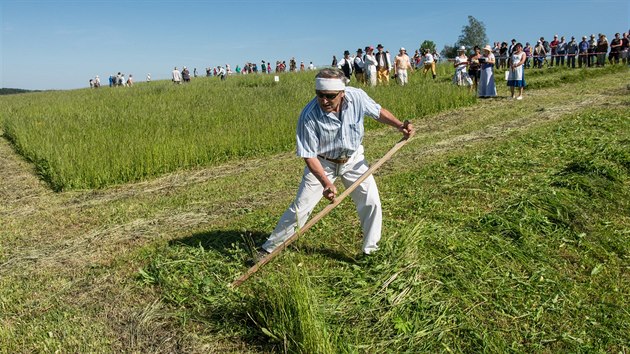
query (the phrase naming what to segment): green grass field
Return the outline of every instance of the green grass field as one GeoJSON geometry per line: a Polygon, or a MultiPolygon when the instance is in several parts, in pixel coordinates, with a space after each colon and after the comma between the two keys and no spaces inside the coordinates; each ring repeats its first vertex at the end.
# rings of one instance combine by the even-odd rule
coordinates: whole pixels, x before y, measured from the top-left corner
{"type": "MultiPolygon", "coordinates": [[[[0,352],[230,352],[350,353],[517,352],[629,352],[630,328],[630,98],[628,69],[620,66],[602,69],[531,71],[524,101],[476,100],[460,89],[451,100],[450,78],[441,74],[436,82],[415,73],[411,86],[368,89],[374,98],[402,118],[413,117],[419,134],[376,174],[384,210],[384,232],[380,250],[374,257],[359,258],[360,230],[352,202],[346,201],[236,291],[226,286],[244,271],[253,247],[264,240],[295,193],[304,163],[293,156],[293,131],[299,108],[309,99],[311,74],[281,76],[290,88],[267,86],[258,76],[221,82],[203,79],[181,88],[158,82],[129,89],[36,93],[0,98],[0,122],[6,138],[0,141],[0,295],[0,352]],[[245,139],[244,131],[206,134],[232,122],[222,110],[213,125],[204,111],[218,112],[215,95],[228,103],[227,113],[237,111],[238,103],[226,97],[276,100],[265,107],[287,117],[286,132],[267,132],[263,126],[245,139]],[[98,168],[99,184],[77,176],[79,156],[90,149],[110,154],[111,166],[128,166],[127,174],[98,168]],[[157,163],[142,175],[122,151],[139,151],[153,145],[157,163]],[[113,110],[111,103],[118,103],[116,114],[93,113],[81,119],[81,110],[96,105],[113,110]],[[98,150],[121,133],[129,137],[119,150],[98,150]],[[61,159],[57,182],[44,172],[52,169],[52,151],[61,159]],[[81,138],[88,147],[72,159],[57,151],[73,150],[81,138]],[[430,91],[439,99],[433,107],[419,97],[430,91]],[[212,158],[206,149],[215,142],[224,146],[212,158]],[[285,104],[273,98],[286,92],[285,104]],[[206,108],[189,108],[208,101],[206,108]],[[39,123],[47,129],[33,132],[39,123]],[[204,159],[191,157],[205,151],[204,159]]],[[[371,125],[365,139],[367,158],[374,162],[400,138],[392,129],[371,125]]],[[[249,104],[240,120],[260,123],[259,115],[249,104]]],[[[499,95],[507,95],[503,82],[498,81],[499,95]]]]}
{"type": "MultiPolygon", "coordinates": [[[[389,217],[384,248],[373,258],[358,260],[341,245],[357,244],[359,237],[350,202],[297,245],[298,252],[290,252],[254,279],[244,292],[227,292],[225,282],[236,277],[246,258],[245,243],[233,238],[231,245],[213,236],[173,244],[156,252],[149,265],[141,273],[142,282],[159,287],[165,300],[183,308],[194,320],[211,323],[215,331],[232,333],[293,352],[412,352],[461,351],[466,352],[547,351],[558,352],[626,350],[630,326],[628,269],[630,258],[629,228],[630,192],[628,181],[630,170],[630,122],[622,109],[588,111],[510,138],[501,144],[492,143],[447,155],[433,162],[391,173],[382,179],[389,217]]],[[[253,210],[248,225],[263,216],[253,210]]]]}
{"type": "MultiPolygon", "coordinates": [[[[65,92],[50,92],[2,98],[1,121],[6,139],[11,140],[20,154],[34,163],[39,174],[55,190],[98,188],[143,180],[183,169],[217,165],[233,159],[263,156],[289,150],[294,144],[295,122],[304,103],[313,97],[312,73],[282,74],[280,82],[274,82],[272,75],[254,75],[234,77],[224,82],[209,78],[199,78],[184,86],[174,86],[168,81],[140,84],[132,89],[120,89],[76,90],[70,96],[65,92]]],[[[369,94],[402,118],[421,117],[448,109],[468,106],[477,101],[474,95],[451,85],[448,65],[441,65],[440,78],[436,83],[419,72],[412,76],[408,87],[402,88],[392,84],[388,89],[366,88],[369,94]]],[[[564,71],[543,76],[534,69],[529,85],[538,88],[582,80],[586,77],[599,74],[602,70],[564,71]]],[[[616,71],[621,67],[609,67],[605,72],[616,71]]],[[[368,124],[369,130],[377,124],[368,124]]]]}
{"type": "MultiPolygon", "coordinates": [[[[314,97],[313,81],[314,73],[280,74],[280,82],[274,82],[273,75],[253,75],[233,77],[222,83],[216,78],[198,78],[188,85],[176,86],[167,81],[138,84],[133,89],[104,87],[97,90],[76,90],[70,96],[65,92],[50,92],[7,99],[2,103],[3,129],[7,138],[13,141],[18,151],[36,165],[39,173],[55,190],[94,188],[142,180],[178,170],[203,166],[213,166],[235,158],[262,156],[289,150],[293,147],[295,127],[300,111],[307,101],[314,97]]],[[[474,103],[476,99],[465,92],[447,84],[438,84],[423,79],[418,75],[409,88],[404,89],[393,85],[387,90],[367,89],[381,102],[402,117],[416,117],[474,103]]]]}

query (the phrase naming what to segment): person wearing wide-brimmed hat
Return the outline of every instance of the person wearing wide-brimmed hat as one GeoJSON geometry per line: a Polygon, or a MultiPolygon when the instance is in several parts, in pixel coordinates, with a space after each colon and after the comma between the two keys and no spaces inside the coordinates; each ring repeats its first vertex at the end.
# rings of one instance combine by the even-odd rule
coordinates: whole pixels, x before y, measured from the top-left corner
{"type": "Polygon", "coordinates": [[[497,95],[494,77],[493,72],[493,67],[496,61],[494,56],[492,52],[492,47],[488,44],[481,49],[483,54],[480,60],[481,64],[482,63],[480,80],[478,86],[478,96],[481,98],[485,98],[494,97],[497,95]]]}
{"type": "Polygon", "coordinates": [[[469,76],[467,71],[468,63],[468,58],[466,55],[466,49],[464,45],[458,48],[457,55],[454,60],[455,73],[453,77],[453,83],[459,86],[466,86],[471,87],[472,83],[472,80],[469,76]]]}
{"type": "Polygon", "coordinates": [[[350,57],[350,52],[346,49],[343,54],[344,54],[343,59],[338,63],[337,67],[342,70],[347,79],[350,80],[352,75],[353,69],[354,60],[350,57]]]}
{"type": "Polygon", "coordinates": [[[377,46],[377,53],[375,54],[377,74],[377,78],[379,83],[383,83],[388,84],[389,82],[389,73],[391,65],[391,61],[390,57],[387,52],[383,51],[384,47],[379,43],[377,46]]]}

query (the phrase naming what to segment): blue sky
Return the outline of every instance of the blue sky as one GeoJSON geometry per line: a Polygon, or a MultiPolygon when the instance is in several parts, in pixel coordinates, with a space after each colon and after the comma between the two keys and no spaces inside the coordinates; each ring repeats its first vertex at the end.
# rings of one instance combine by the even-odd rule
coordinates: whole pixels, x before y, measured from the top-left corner
{"type": "Polygon", "coordinates": [[[333,54],[340,57],[345,49],[355,52],[357,48],[380,43],[393,52],[403,45],[411,53],[426,39],[435,41],[439,49],[455,43],[470,14],[484,23],[490,41],[508,41],[513,37],[522,42],[534,41],[539,37],[551,38],[555,34],[580,37],[592,33],[606,33],[610,39],[616,32],[628,31],[630,27],[630,0],[558,0],[494,1],[490,0],[412,1],[325,1],[252,0],[212,1],[65,0],[0,0],[0,87],[32,89],[70,89],[86,87],[90,78],[99,75],[102,80],[119,71],[134,75],[137,81],[143,81],[149,72],[154,80],[168,78],[173,66],[195,68],[202,74],[205,67],[229,64],[233,67],[248,62],[287,60],[293,57],[308,64],[311,60],[317,65],[329,65],[333,54]]]}

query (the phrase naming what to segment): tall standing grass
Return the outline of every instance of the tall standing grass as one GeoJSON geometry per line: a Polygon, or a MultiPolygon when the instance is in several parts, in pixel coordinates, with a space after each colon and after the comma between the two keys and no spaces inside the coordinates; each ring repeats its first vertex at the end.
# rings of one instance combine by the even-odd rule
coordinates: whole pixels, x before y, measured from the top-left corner
{"type": "MultiPolygon", "coordinates": [[[[266,155],[290,150],[294,147],[295,125],[301,109],[314,95],[313,82],[314,72],[280,75],[280,82],[274,82],[273,75],[251,75],[232,77],[223,82],[215,78],[199,78],[186,85],[176,86],[167,81],[138,84],[132,88],[108,88],[39,93],[3,98],[2,118],[4,135],[12,141],[18,151],[35,164],[39,173],[56,190],[83,188],[96,188],[144,179],[180,169],[215,165],[230,159],[266,155]]],[[[395,85],[366,89],[381,103],[402,118],[419,117],[445,109],[475,103],[475,98],[466,92],[450,86],[424,81],[418,76],[408,87],[402,88],[395,85]]],[[[374,128],[378,124],[370,123],[368,129],[374,128]]]]}
{"type": "MultiPolygon", "coordinates": [[[[313,72],[280,74],[280,82],[274,82],[274,75],[252,75],[234,76],[223,82],[215,78],[196,78],[189,84],[176,86],[168,81],[141,83],[132,88],[107,88],[35,93],[0,97],[0,123],[5,136],[12,141],[18,152],[34,163],[39,174],[54,190],[95,188],[141,180],[181,169],[216,165],[231,159],[268,155],[293,149],[296,120],[302,108],[313,96],[313,72]]],[[[448,109],[470,105],[476,102],[475,93],[450,84],[452,69],[449,63],[438,66],[439,75],[437,81],[419,71],[411,73],[409,86],[399,87],[393,79],[389,86],[367,87],[359,85],[378,102],[402,119],[416,119],[448,109]]],[[[533,70],[527,71],[529,87],[547,87],[596,75],[624,70],[623,66],[610,66],[603,69],[575,70],[553,70],[543,74],[533,70]]],[[[367,130],[380,125],[368,119],[367,130]]]]}

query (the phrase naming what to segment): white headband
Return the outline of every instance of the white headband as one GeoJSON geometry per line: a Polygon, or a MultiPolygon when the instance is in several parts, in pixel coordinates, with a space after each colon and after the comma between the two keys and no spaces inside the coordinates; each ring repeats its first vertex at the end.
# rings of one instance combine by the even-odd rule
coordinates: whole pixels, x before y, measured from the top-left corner
{"type": "Polygon", "coordinates": [[[341,79],[337,78],[316,78],[316,90],[321,91],[345,91],[345,83],[341,79]]]}

